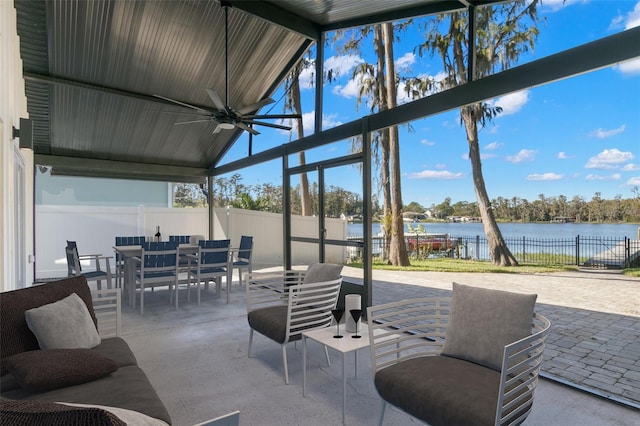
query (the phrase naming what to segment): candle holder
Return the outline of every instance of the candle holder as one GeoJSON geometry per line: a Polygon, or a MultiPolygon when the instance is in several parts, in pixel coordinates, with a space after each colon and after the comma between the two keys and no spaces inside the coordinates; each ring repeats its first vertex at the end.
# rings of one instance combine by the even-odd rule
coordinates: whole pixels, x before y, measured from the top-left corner
{"type": "Polygon", "coordinates": [[[340,334],[339,327],[340,321],[344,313],[344,309],[332,309],[332,314],[336,322],[337,330],[336,335],[332,336],[335,338],[342,338],[344,337],[340,334]]]}
{"type": "Polygon", "coordinates": [[[362,314],[362,309],[353,309],[349,311],[355,323],[355,334],[351,336],[353,337],[351,338],[359,338],[363,337],[358,334],[358,326],[359,320],[362,314]]]}

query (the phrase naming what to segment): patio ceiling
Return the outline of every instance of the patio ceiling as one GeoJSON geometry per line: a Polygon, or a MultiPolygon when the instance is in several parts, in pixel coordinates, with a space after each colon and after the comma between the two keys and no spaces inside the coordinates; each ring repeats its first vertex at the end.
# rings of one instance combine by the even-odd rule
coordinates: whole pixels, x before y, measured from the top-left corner
{"type": "MultiPolygon", "coordinates": [[[[193,119],[183,114],[190,110],[153,96],[159,95],[206,108],[213,106],[204,89],[211,88],[225,98],[225,62],[224,11],[219,2],[212,0],[137,1],[63,1],[15,0],[17,12],[29,117],[33,122],[33,146],[36,164],[53,166],[53,173],[59,174],[182,181],[198,180],[210,173],[241,134],[235,129],[213,134],[214,122],[175,126],[175,122],[193,119]]],[[[230,1],[229,22],[229,104],[237,108],[251,104],[272,94],[307,48],[325,31],[337,28],[459,9],[471,4],[484,4],[489,2],[458,0],[384,0],[354,1],[280,0],[276,1],[230,1]]]]}

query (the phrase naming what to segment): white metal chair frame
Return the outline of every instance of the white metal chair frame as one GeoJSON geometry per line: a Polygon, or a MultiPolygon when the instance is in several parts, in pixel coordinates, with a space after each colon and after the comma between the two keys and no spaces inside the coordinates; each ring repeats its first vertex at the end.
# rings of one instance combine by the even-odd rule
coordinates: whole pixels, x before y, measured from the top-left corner
{"type": "Polygon", "coordinates": [[[253,246],[253,238],[248,236],[242,236],[239,247],[237,250],[235,255],[236,259],[231,263],[232,269],[238,269],[239,284],[241,287],[243,283],[242,274],[242,270],[247,268],[247,281],[251,281],[252,277],[252,266],[251,262],[253,246]]]}
{"type": "Polygon", "coordinates": [[[91,290],[93,308],[98,322],[98,332],[101,338],[116,337],[121,335],[121,291],[117,288],[113,289],[99,290],[91,290]]]}
{"type": "Polygon", "coordinates": [[[84,276],[89,281],[96,281],[97,289],[101,290],[102,286],[101,283],[103,279],[107,282],[107,288],[112,289],[112,275],[109,261],[110,257],[100,254],[78,255],[77,246],[70,247],[68,245],[65,249],[67,261],[68,272],[68,276],[84,276]],[[91,260],[95,262],[95,271],[81,271],[81,260],[91,260]],[[105,260],[105,271],[102,270],[100,264],[100,260],[105,260]]]}
{"type": "Polygon", "coordinates": [[[216,284],[216,294],[220,297],[221,289],[221,278],[226,276],[226,304],[230,303],[231,273],[232,272],[231,265],[230,247],[206,248],[199,246],[197,254],[186,254],[187,258],[194,261],[194,266],[190,264],[188,270],[188,283],[187,296],[189,301],[192,278],[196,279],[194,283],[197,288],[197,302],[199,306],[201,299],[200,290],[200,285],[203,281],[208,285],[209,280],[213,280],[216,284]],[[227,253],[223,256],[227,261],[216,263],[204,263],[199,260],[205,259],[206,255],[211,253],[227,253]]]}
{"type": "MultiPolygon", "coordinates": [[[[151,250],[146,250],[143,244],[141,251],[141,256],[132,258],[140,265],[136,274],[136,287],[139,283],[140,289],[140,314],[144,315],[144,300],[145,286],[153,287],[160,286],[168,286],[170,295],[170,304],[174,296],[173,297],[172,287],[175,292],[175,308],[178,309],[178,282],[179,272],[178,251],[177,244],[175,249],[151,250]],[[145,256],[175,256],[175,260],[174,264],[165,266],[164,265],[152,267],[145,265],[145,256]],[[154,273],[158,273],[158,276],[153,276],[154,273]]],[[[132,303],[135,310],[136,301],[135,292],[132,303]]]]}
{"type": "MultiPolygon", "coordinates": [[[[373,376],[382,369],[409,359],[427,356],[439,356],[445,342],[445,334],[448,323],[450,298],[423,298],[407,300],[374,306],[367,308],[373,376]]],[[[496,410],[495,425],[516,425],[522,423],[531,412],[533,397],[537,383],[545,345],[544,341],[550,327],[550,320],[534,312],[531,335],[505,346],[504,350],[496,410]]],[[[387,402],[383,400],[379,423],[382,424],[387,402]]]]}
{"type": "MultiPolygon", "coordinates": [[[[246,288],[247,313],[257,310],[277,306],[287,306],[287,316],[285,336],[281,346],[285,379],[285,383],[289,385],[286,344],[292,341],[300,340],[303,331],[327,327],[331,325],[332,319],[332,310],[336,306],[342,282],[342,277],[330,281],[310,283],[303,283],[305,271],[290,271],[284,272],[279,279],[268,278],[249,281],[246,288]]],[[[254,329],[250,328],[248,356],[251,357],[254,329]]],[[[328,351],[325,346],[325,355],[329,363],[328,351]]]]}

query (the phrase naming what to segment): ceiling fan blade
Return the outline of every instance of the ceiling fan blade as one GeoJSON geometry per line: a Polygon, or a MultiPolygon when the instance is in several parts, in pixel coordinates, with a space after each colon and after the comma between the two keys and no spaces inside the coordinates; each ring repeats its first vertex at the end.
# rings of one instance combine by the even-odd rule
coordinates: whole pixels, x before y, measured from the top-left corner
{"type": "Polygon", "coordinates": [[[221,111],[226,112],[227,110],[223,102],[216,92],[212,89],[206,89],[207,92],[209,96],[218,110],[221,111]]]}
{"type": "Polygon", "coordinates": [[[243,115],[242,118],[253,119],[301,119],[303,115],[299,114],[268,114],[266,115],[243,115]]]}
{"type": "Polygon", "coordinates": [[[193,123],[208,122],[212,120],[209,118],[205,119],[188,121],[180,122],[173,123],[175,124],[173,125],[191,124],[193,123]]]}
{"type": "Polygon", "coordinates": [[[240,115],[248,114],[249,113],[258,110],[264,106],[276,102],[271,98],[266,98],[251,105],[246,106],[237,110],[236,113],[240,115]]]}
{"type": "Polygon", "coordinates": [[[265,122],[261,122],[250,120],[243,120],[243,123],[248,124],[259,125],[278,129],[285,130],[290,130],[293,128],[290,126],[288,126],[270,123],[265,122]]]}
{"type": "Polygon", "coordinates": [[[154,96],[161,99],[180,105],[199,111],[209,114],[210,112],[206,110],[199,107],[182,102],[169,98],[158,95],[152,95],[154,96]]]}
{"type": "Polygon", "coordinates": [[[244,122],[236,122],[235,125],[238,128],[242,130],[244,130],[254,135],[257,135],[261,133],[259,132],[243,123],[244,122]]]}

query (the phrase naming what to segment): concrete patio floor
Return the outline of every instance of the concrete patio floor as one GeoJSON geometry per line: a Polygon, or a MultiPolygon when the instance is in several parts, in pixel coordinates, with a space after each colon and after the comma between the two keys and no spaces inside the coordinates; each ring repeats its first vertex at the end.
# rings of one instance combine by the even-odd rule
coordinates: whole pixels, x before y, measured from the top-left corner
{"type": "MultiPolygon", "coordinates": [[[[123,337],[130,345],[167,408],[176,426],[190,425],[239,409],[241,425],[337,425],[341,423],[341,355],[331,352],[331,366],[327,366],[320,346],[310,341],[307,377],[307,397],[302,397],[302,344],[288,346],[290,385],[284,384],[280,346],[259,334],[255,336],[251,359],[247,357],[249,329],[246,318],[244,289],[234,285],[230,304],[216,298],[213,291],[205,295],[200,306],[187,302],[184,290],[180,298],[181,305],[177,311],[169,304],[166,291],[158,290],[145,298],[145,317],[127,307],[123,306],[123,337]]],[[[606,309],[594,305],[593,294],[579,294],[567,287],[588,288],[594,292],[598,286],[589,286],[588,276],[581,273],[538,275],[426,273],[374,271],[374,304],[410,297],[419,297],[425,293],[449,291],[452,281],[495,288],[508,288],[513,291],[530,292],[529,286],[536,286],[540,310],[551,317],[555,309],[571,308],[571,312],[591,311],[622,316],[640,321],[638,312],[630,313],[616,305],[629,305],[631,310],[638,309],[638,280],[624,280],[617,284],[621,291],[629,285],[636,288],[632,293],[615,295],[613,304],[605,300],[597,301],[609,305],[606,309]]],[[[638,425],[640,411],[542,378],[536,393],[533,411],[525,425],[638,425]]],[[[372,382],[369,352],[363,349],[359,353],[357,378],[353,376],[354,360],[350,356],[347,404],[347,425],[372,425],[377,423],[381,403],[372,382]]],[[[389,406],[385,415],[384,425],[408,425],[421,423],[402,412],[389,406]]],[[[343,274],[350,281],[358,281],[362,271],[345,267],[343,274]]],[[[616,284],[615,275],[598,275],[598,280],[616,284]]],[[[572,323],[561,315],[552,321],[572,323]]],[[[640,351],[636,351],[636,366],[640,368],[640,351]]],[[[543,365],[551,364],[554,357],[545,358],[543,365]]],[[[548,338],[550,350],[556,350],[548,338]]]]}

